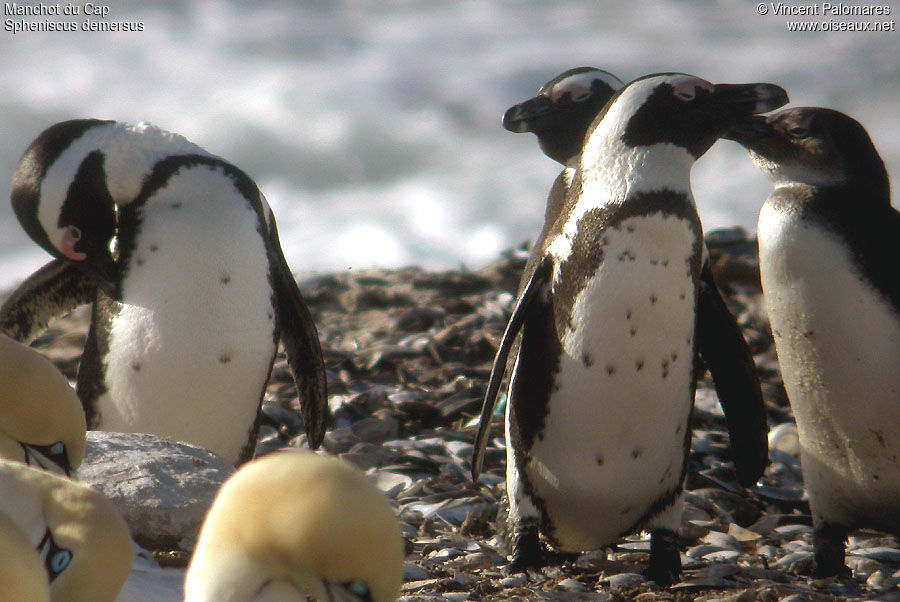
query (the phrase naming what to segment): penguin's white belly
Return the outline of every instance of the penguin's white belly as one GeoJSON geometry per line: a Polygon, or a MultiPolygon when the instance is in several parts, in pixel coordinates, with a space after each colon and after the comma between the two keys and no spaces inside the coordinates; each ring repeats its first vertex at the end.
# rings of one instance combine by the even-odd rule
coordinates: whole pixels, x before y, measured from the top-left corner
{"type": "Polygon", "coordinates": [[[846,246],[831,233],[765,205],[759,221],[760,260],[763,289],[784,382],[798,426],[805,480],[813,513],[819,519],[836,520],[842,524],[878,527],[900,532],[900,317],[892,311],[889,304],[861,277],[846,246]]]}
{"type": "MultiPolygon", "coordinates": [[[[692,403],[693,353],[695,318],[695,286],[691,271],[696,239],[689,223],[679,218],[657,214],[626,219],[619,228],[606,230],[603,262],[575,300],[570,327],[562,339],[563,352],[543,431],[533,445],[527,466],[528,476],[554,525],[553,537],[563,548],[584,550],[607,545],[643,520],[659,497],[679,486],[684,455],[685,432],[692,403]]],[[[674,498],[674,507],[656,519],[677,524],[680,517],[680,498],[674,498]]]]}
{"type": "Polygon", "coordinates": [[[122,289],[123,309],[112,321],[108,353],[104,359],[106,394],[98,400],[102,429],[132,432],[147,432],[203,446],[234,462],[247,441],[276,348],[274,313],[267,255],[254,210],[234,190],[229,180],[209,167],[189,169],[147,202],[142,213],[142,226],[122,289]],[[198,199],[196,190],[204,190],[208,195],[198,199]]]}

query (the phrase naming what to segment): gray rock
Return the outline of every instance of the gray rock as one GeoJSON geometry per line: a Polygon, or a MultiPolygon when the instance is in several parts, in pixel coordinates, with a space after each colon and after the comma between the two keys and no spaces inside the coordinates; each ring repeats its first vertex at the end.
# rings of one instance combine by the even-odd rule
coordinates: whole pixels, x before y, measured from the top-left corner
{"type": "Polygon", "coordinates": [[[173,442],[153,435],[92,431],[87,434],[85,459],[78,472],[79,479],[102,493],[114,503],[123,514],[133,537],[138,544],[151,549],[191,549],[207,511],[221,485],[236,470],[229,462],[207,450],[190,444],[173,442]]]}
{"type": "Polygon", "coordinates": [[[420,566],[408,561],[404,563],[404,573],[403,577],[404,581],[419,581],[428,579],[430,576],[427,570],[420,566]]]}
{"type": "Polygon", "coordinates": [[[870,559],[895,565],[900,564],[900,550],[888,547],[873,547],[869,548],[858,548],[852,551],[851,554],[865,557],[870,559]]]}
{"type": "Polygon", "coordinates": [[[636,573],[622,573],[613,575],[601,581],[613,588],[629,588],[636,587],[643,583],[646,579],[643,575],[636,573]]]}
{"type": "Polygon", "coordinates": [[[521,587],[527,582],[528,578],[525,573],[516,573],[500,580],[498,584],[502,587],[521,587]]]}

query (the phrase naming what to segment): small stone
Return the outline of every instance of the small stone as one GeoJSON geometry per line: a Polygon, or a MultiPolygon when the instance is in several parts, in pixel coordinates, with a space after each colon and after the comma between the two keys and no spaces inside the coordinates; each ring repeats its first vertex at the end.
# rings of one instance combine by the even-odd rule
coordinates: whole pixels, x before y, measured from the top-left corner
{"type": "Polygon", "coordinates": [[[439,562],[443,562],[461,555],[464,553],[458,549],[452,548],[443,548],[445,549],[438,550],[428,555],[428,559],[439,562]]]}
{"type": "Polygon", "coordinates": [[[784,537],[798,537],[805,534],[812,534],[813,530],[811,526],[799,524],[787,524],[789,525],[784,525],[774,528],[775,532],[784,537]]]}
{"type": "Polygon", "coordinates": [[[900,564],[900,550],[888,547],[873,547],[869,548],[857,548],[851,552],[852,555],[861,556],[889,564],[895,565],[900,564]]]}
{"type": "Polygon", "coordinates": [[[796,425],[792,423],[783,423],[771,429],[768,436],[769,448],[798,458],[800,454],[800,449],[799,438],[796,425]]]}
{"type": "Polygon", "coordinates": [[[575,579],[569,578],[563,580],[558,583],[558,587],[566,591],[575,592],[582,592],[587,591],[587,586],[583,583],[575,579]]]}
{"type": "Polygon", "coordinates": [[[796,573],[806,573],[812,566],[814,561],[812,552],[796,552],[788,554],[769,566],[778,570],[796,573]]]}
{"type": "Polygon", "coordinates": [[[601,581],[601,583],[609,584],[609,587],[618,588],[629,588],[636,587],[645,582],[646,578],[642,575],[637,573],[621,573],[619,574],[613,575],[601,581]]]}
{"type": "Polygon", "coordinates": [[[525,573],[516,573],[499,581],[499,585],[506,588],[519,587],[523,586],[527,582],[528,578],[525,573]]]}
{"type": "Polygon", "coordinates": [[[884,570],[878,570],[869,575],[866,581],[866,586],[870,589],[878,589],[882,588],[887,580],[887,576],[884,570]]]}
{"type": "Polygon", "coordinates": [[[734,538],[738,542],[742,543],[746,542],[755,541],[761,539],[762,535],[733,523],[729,525],[728,531],[728,535],[734,538]]]}
{"type": "Polygon", "coordinates": [[[412,562],[404,562],[404,568],[403,581],[418,581],[428,579],[430,575],[426,569],[412,562]]]}
{"type": "Polygon", "coordinates": [[[741,554],[739,551],[733,550],[724,550],[710,553],[702,557],[705,560],[710,562],[731,563],[737,561],[741,554]]]}
{"type": "Polygon", "coordinates": [[[703,541],[711,545],[717,546],[721,548],[733,550],[740,550],[741,548],[740,542],[734,537],[728,534],[716,531],[710,531],[703,539],[703,541]]]}
{"type": "Polygon", "coordinates": [[[727,549],[720,546],[706,544],[698,545],[688,549],[686,553],[687,557],[697,559],[702,558],[709,554],[722,551],[726,551],[727,549]]]}

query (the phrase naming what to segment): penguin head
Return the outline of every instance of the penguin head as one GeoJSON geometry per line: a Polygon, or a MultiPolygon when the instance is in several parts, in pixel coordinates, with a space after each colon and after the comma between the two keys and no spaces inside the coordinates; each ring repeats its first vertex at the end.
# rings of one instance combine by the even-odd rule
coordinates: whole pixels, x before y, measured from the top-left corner
{"type": "Polygon", "coordinates": [[[586,132],[594,118],[616,91],[622,87],[623,82],[608,72],[592,67],[579,67],[563,72],[543,85],[535,97],[513,106],[505,112],[502,122],[504,128],[513,132],[533,132],[538,138],[540,147],[547,156],[563,164],[580,152],[586,132]]]}
{"type": "Polygon", "coordinates": [[[594,122],[592,136],[596,133],[619,139],[628,147],[651,146],[658,144],[669,144],[686,149],[695,160],[703,155],[732,124],[740,119],[757,113],[769,111],[784,105],[788,100],[786,92],[780,87],[767,83],[747,84],[714,84],[694,76],[677,73],[666,73],[647,76],[634,81],[618,92],[594,122]]]}
{"type": "Polygon", "coordinates": [[[40,556],[31,543],[13,522],[8,517],[0,514],[0,572],[0,590],[6,600],[17,600],[33,602],[50,602],[50,593],[48,578],[40,556]]]}
{"type": "Polygon", "coordinates": [[[741,121],[731,127],[725,137],[738,142],[747,148],[758,167],[775,183],[795,182],[815,186],[832,186],[854,181],[884,188],[885,196],[890,194],[886,169],[865,128],[856,120],[840,112],[831,109],[812,107],[799,107],[784,110],[768,116],[755,116],[741,121]]]}
{"type": "Polygon", "coordinates": [[[53,600],[73,602],[113,601],[127,578],[133,558],[133,545],[121,514],[103,495],[88,486],[15,462],[0,460],[0,499],[5,500],[0,512],[23,533],[37,552],[44,569],[53,600]]]}
{"type": "Polygon", "coordinates": [[[0,456],[70,476],[81,463],[84,457],[86,429],[85,415],[80,401],[66,379],[50,361],[36,351],[0,334],[0,456]]]}
{"type": "Polygon", "coordinates": [[[11,196],[13,208],[24,230],[40,246],[56,257],[71,261],[80,267],[105,290],[114,292],[117,270],[109,247],[115,232],[115,208],[106,184],[105,155],[95,144],[78,145],[77,141],[88,141],[107,130],[114,122],[91,119],[82,119],[63,122],[50,127],[34,140],[22,156],[13,177],[11,196]]]}
{"type": "Polygon", "coordinates": [[[201,530],[185,583],[186,602],[229,600],[233,602],[262,599],[333,600],[386,602],[397,598],[402,577],[404,547],[395,512],[383,494],[359,471],[340,460],[316,455],[310,452],[277,452],[244,465],[222,488],[211,508],[201,530]]]}

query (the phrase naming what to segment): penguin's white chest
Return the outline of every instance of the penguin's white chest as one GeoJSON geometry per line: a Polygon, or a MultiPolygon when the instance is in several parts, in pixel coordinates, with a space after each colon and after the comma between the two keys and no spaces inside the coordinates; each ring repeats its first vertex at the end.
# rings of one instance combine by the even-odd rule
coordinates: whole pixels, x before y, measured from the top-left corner
{"type": "Polygon", "coordinates": [[[140,212],[141,224],[122,289],[123,308],[111,323],[108,352],[104,359],[107,394],[98,401],[102,429],[152,433],[201,445],[235,462],[248,438],[276,348],[274,312],[267,255],[255,212],[227,178],[214,168],[203,166],[184,170],[148,200],[140,212]]]}
{"type": "Polygon", "coordinates": [[[825,520],[859,521],[900,532],[900,331],[900,318],[883,298],[861,276],[846,245],[832,233],[766,204],[760,214],[759,227],[760,264],[763,288],[782,375],[799,430],[805,479],[814,515],[825,520]]]}
{"type": "Polygon", "coordinates": [[[695,318],[695,280],[692,271],[696,249],[696,235],[690,222],[675,216],[656,213],[629,218],[602,233],[603,261],[575,298],[570,323],[562,338],[562,355],[543,430],[531,448],[528,476],[554,524],[554,537],[565,547],[589,550],[609,543],[648,517],[651,505],[680,484],[686,433],[693,394],[693,358],[695,318]]]}

